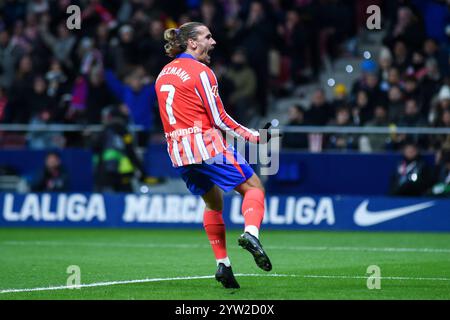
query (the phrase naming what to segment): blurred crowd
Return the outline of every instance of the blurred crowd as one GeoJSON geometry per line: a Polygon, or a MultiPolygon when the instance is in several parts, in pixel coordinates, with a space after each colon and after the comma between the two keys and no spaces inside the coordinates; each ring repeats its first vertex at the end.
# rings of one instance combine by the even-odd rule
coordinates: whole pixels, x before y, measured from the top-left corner
{"type": "MultiPolygon", "coordinates": [[[[213,68],[220,82],[222,98],[230,114],[246,125],[267,114],[270,98],[290,96],[296,87],[316,81],[324,65],[347,53],[343,45],[366,31],[367,6],[376,4],[382,8],[382,26],[387,32],[379,56],[362,62],[362,76],[349,88],[342,84],[335,85],[333,101],[328,100],[322,88],[313,93],[308,106],[294,105],[289,111],[291,125],[382,126],[392,125],[414,127],[424,126],[445,127],[450,126],[449,48],[450,18],[447,1],[431,0],[361,1],[341,0],[173,0],[169,1],[153,0],[7,0],[0,3],[0,123],[41,124],[52,123],[75,124],[96,124],[102,122],[102,111],[112,106],[125,111],[131,124],[141,125],[145,132],[137,141],[144,146],[149,132],[157,131],[160,126],[153,83],[160,70],[169,60],[163,52],[163,30],[194,20],[201,21],[209,27],[218,43],[213,53],[213,68]],[[66,24],[69,14],[65,11],[72,3],[81,9],[81,29],[69,30],[66,24]]],[[[284,146],[288,148],[335,149],[385,150],[400,148],[406,135],[379,136],[357,136],[346,133],[322,137],[316,135],[285,137],[284,146]]],[[[80,133],[34,132],[23,136],[27,145],[32,148],[82,146],[85,140],[80,133]]],[[[421,148],[438,149],[448,136],[415,136],[421,148]]],[[[0,143],[8,145],[8,138],[1,132],[0,143]]]]}
{"type": "MultiPolygon", "coordinates": [[[[111,166],[122,169],[114,184],[119,185],[128,178],[129,171],[143,168],[130,147],[135,142],[126,129],[130,123],[144,128],[135,143],[145,147],[151,132],[161,132],[154,90],[154,79],[169,59],[164,53],[163,30],[191,21],[200,21],[209,27],[218,43],[213,53],[212,65],[220,84],[221,95],[228,112],[246,126],[267,115],[274,100],[294,95],[297,87],[317,82],[326,65],[345,55],[352,54],[351,44],[366,32],[367,6],[379,5],[382,11],[383,46],[378,55],[364,60],[361,65],[362,74],[351,86],[340,83],[333,86],[334,98],[328,99],[322,87],[314,91],[307,105],[293,105],[288,109],[289,125],[339,126],[442,127],[450,128],[450,45],[450,17],[448,0],[435,0],[171,0],[6,0],[0,2],[0,124],[104,124],[104,130],[95,137],[89,132],[38,131],[13,133],[0,131],[0,147],[23,146],[35,149],[74,147],[91,147],[96,153],[97,161],[105,166],[102,181],[111,176],[105,168],[111,166]],[[66,10],[71,4],[81,8],[81,29],[69,29],[66,22],[70,15],[66,10]],[[120,120],[111,122],[111,115],[120,120]]],[[[353,150],[368,151],[403,150],[405,165],[399,164],[399,174],[410,175],[407,179],[395,178],[396,183],[418,179],[405,168],[417,160],[422,150],[435,151],[441,179],[448,185],[450,135],[414,135],[396,134],[394,129],[391,134],[314,134],[286,133],[282,141],[284,148],[323,150],[353,150]],[[415,153],[406,148],[412,144],[417,149],[415,153]]],[[[119,188],[129,188],[128,181],[119,188]]]]}
{"type": "MultiPolygon", "coordinates": [[[[324,58],[330,61],[339,56],[342,41],[352,37],[364,26],[363,16],[367,1],[325,0],[318,1],[304,0],[229,0],[72,0],[7,0],[0,3],[0,123],[43,124],[49,123],[80,124],[100,123],[102,110],[111,106],[126,106],[130,123],[138,125],[151,132],[159,125],[153,83],[162,66],[170,60],[163,52],[163,31],[167,28],[177,26],[189,21],[201,21],[209,27],[218,43],[214,52],[213,66],[221,85],[221,95],[230,113],[246,124],[253,118],[267,114],[268,97],[288,94],[291,87],[317,80],[324,58]],[[66,24],[69,15],[66,11],[69,4],[81,7],[81,29],[69,30],[66,24]]],[[[79,146],[84,139],[74,133],[47,132],[26,135],[26,141],[31,148],[53,147],[79,146]]],[[[4,135],[0,140],[7,145],[4,135]]]]}
{"type": "Polygon", "coordinates": [[[325,150],[358,150],[368,152],[391,150],[401,150],[407,141],[413,141],[422,150],[437,151],[450,142],[450,135],[416,135],[396,134],[395,127],[419,127],[450,128],[450,14],[448,1],[393,1],[386,4],[384,15],[386,32],[378,56],[368,57],[361,64],[361,76],[350,86],[339,83],[333,86],[333,99],[327,99],[324,89],[318,88],[312,95],[309,105],[292,105],[289,109],[289,125],[297,126],[306,125],[320,126],[324,125],[341,126],[392,127],[392,134],[340,134],[322,135],[289,133],[283,143],[284,147],[289,148],[307,149],[315,151],[325,150]]]}

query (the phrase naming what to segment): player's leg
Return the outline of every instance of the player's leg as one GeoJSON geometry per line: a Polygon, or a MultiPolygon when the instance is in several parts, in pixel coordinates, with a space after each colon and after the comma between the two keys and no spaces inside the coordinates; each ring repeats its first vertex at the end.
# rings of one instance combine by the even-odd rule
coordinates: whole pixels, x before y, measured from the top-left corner
{"type": "Polygon", "coordinates": [[[205,230],[212,247],[216,259],[217,265],[216,280],[222,283],[225,288],[239,288],[239,285],[234,277],[231,267],[226,248],[225,227],[222,215],[223,201],[223,197],[222,192],[216,184],[210,180],[211,170],[207,164],[200,164],[196,165],[185,166],[176,168],[192,194],[201,196],[205,203],[204,217],[203,221],[205,230]]]}
{"type": "Polygon", "coordinates": [[[265,195],[264,188],[259,178],[255,173],[250,178],[235,188],[236,191],[240,193],[243,197],[242,209],[242,213],[244,217],[245,225],[245,232],[248,232],[257,238],[259,238],[259,231],[261,223],[264,217],[264,201],[265,195]]]}
{"type": "Polygon", "coordinates": [[[244,234],[241,235],[238,242],[240,246],[249,251],[253,256],[257,265],[265,271],[270,271],[272,267],[270,260],[263,248],[259,240],[259,232],[262,221],[264,217],[264,201],[265,197],[264,188],[259,178],[255,173],[250,178],[235,188],[235,190],[243,196],[242,211],[244,218],[245,225],[244,234]]]}
{"type": "Polygon", "coordinates": [[[218,265],[219,263],[223,263],[227,266],[230,266],[230,262],[227,253],[226,246],[225,227],[222,215],[223,201],[222,191],[218,187],[214,185],[209,191],[202,196],[205,203],[205,208],[204,212],[203,223],[208,239],[210,242],[218,265]]]}
{"type": "Polygon", "coordinates": [[[239,288],[239,285],[234,277],[231,267],[226,248],[226,239],[225,226],[222,215],[223,201],[222,191],[215,184],[209,191],[202,196],[205,203],[204,220],[204,228],[213,250],[218,268],[215,277],[226,288],[239,288]]]}

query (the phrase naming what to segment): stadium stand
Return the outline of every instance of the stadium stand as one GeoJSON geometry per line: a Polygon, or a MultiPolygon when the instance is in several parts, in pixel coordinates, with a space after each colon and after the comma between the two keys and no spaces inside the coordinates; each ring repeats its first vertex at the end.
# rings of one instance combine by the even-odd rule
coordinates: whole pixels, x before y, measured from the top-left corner
{"type": "MultiPolygon", "coordinates": [[[[409,135],[386,133],[381,143],[362,129],[370,126],[450,128],[449,33],[449,11],[445,1],[349,1],[345,0],[303,1],[163,1],[37,0],[27,1],[17,0],[0,3],[0,144],[2,149],[25,148],[36,150],[79,148],[89,149],[89,131],[98,132],[102,130],[88,125],[101,125],[101,115],[104,110],[123,103],[129,114],[129,124],[136,129],[138,153],[146,159],[148,171],[153,172],[150,153],[164,141],[155,100],[153,83],[161,68],[170,59],[164,55],[162,33],[164,29],[192,20],[200,20],[209,27],[219,44],[213,54],[213,68],[220,82],[222,96],[229,112],[245,125],[257,128],[265,121],[275,118],[293,130],[283,143],[283,150],[311,152],[344,151],[379,152],[400,151],[409,135]],[[367,30],[365,8],[370,4],[382,7],[382,30],[367,30]],[[82,26],[80,30],[68,30],[66,9],[71,3],[81,7],[82,26]],[[287,117],[294,105],[300,105],[304,112],[301,126],[318,126],[308,133],[295,131],[300,127],[287,117]],[[336,126],[337,132],[324,134],[319,127],[336,126]],[[303,138],[303,143],[286,143],[293,135],[303,138]],[[376,115],[386,110],[388,118],[379,122],[376,115]],[[354,134],[345,131],[348,126],[362,128],[354,134]],[[46,130],[53,124],[63,125],[51,130],[46,130]],[[324,105],[319,109],[313,107],[318,103],[324,105]]],[[[425,154],[431,155],[439,151],[449,140],[449,134],[421,135],[412,135],[425,154]]],[[[167,169],[163,175],[170,177],[167,169]]]]}

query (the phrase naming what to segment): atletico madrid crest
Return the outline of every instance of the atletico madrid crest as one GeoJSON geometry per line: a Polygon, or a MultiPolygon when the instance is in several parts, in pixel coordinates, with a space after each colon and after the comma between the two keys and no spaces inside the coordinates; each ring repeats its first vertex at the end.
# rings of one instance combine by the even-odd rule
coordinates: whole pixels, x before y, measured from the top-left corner
{"type": "Polygon", "coordinates": [[[212,91],[213,96],[217,98],[219,94],[218,91],[218,87],[217,85],[213,85],[211,88],[211,93],[212,91]]]}

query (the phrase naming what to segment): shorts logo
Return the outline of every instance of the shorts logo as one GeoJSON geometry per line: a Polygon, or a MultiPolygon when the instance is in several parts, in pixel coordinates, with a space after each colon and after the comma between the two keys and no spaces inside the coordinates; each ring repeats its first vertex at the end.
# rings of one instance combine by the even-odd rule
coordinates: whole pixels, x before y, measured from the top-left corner
{"type": "Polygon", "coordinates": [[[218,87],[219,86],[215,85],[211,87],[211,92],[213,95],[213,96],[217,98],[219,94],[218,93],[218,87]]]}

